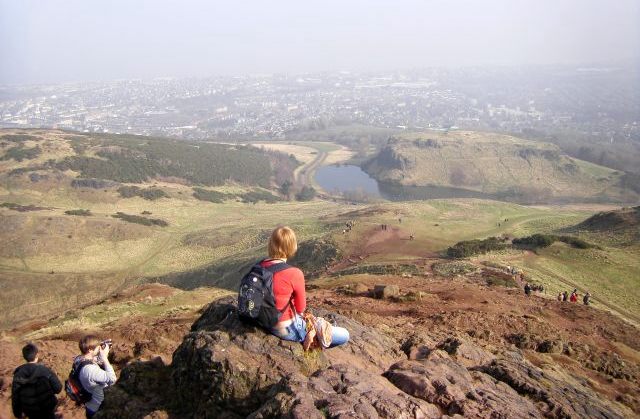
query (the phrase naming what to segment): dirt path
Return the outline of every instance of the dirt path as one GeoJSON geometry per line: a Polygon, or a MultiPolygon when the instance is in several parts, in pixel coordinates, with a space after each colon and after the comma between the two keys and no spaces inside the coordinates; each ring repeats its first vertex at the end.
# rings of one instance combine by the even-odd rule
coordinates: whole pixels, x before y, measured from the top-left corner
{"type": "MultiPolygon", "coordinates": [[[[640,326],[640,317],[609,302],[595,297],[591,297],[591,300],[605,307],[636,326],[640,326]]],[[[580,290],[584,288],[583,286],[579,284],[558,275],[546,268],[536,265],[536,269],[552,277],[560,283],[564,284],[570,289],[576,289],[580,290]]]]}
{"type": "Polygon", "coordinates": [[[328,153],[326,152],[319,152],[315,159],[307,164],[298,172],[296,176],[295,183],[301,186],[306,186],[311,184],[310,180],[313,176],[318,167],[322,164],[327,157],[328,153]]]}

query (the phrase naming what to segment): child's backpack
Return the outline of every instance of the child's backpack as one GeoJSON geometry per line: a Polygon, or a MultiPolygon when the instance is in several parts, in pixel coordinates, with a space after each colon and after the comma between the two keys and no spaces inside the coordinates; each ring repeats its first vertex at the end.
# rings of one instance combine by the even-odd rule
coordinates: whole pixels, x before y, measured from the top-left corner
{"type": "Polygon", "coordinates": [[[85,389],[80,382],[79,375],[84,366],[92,364],[93,362],[89,360],[83,360],[79,362],[74,362],[70,373],[67,380],[65,380],[65,391],[69,398],[78,404],[84,404],[91,400],[92,394],[85,389]]]}
{"type": "Polygon", "coordinates": [[[273,328],[277,323],[281,314],[285,311],[291,302],[281,311],[276,308],[273,290],[273,275],[291,267],[285,263],[277,263],[265,268],[261,265],[262,261],[253,266],[249,272],[242,279],[240,285],[238,297],[238,311],[240,319],[253,323],[268,329],[273,328]]]}

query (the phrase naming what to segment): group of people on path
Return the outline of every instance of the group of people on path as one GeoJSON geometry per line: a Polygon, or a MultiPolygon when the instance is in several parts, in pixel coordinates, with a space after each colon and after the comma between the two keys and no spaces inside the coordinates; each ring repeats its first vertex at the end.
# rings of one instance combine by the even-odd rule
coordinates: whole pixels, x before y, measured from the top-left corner
{"type": "MultiPolygon", "coordinates": [[[[577,289],[574,289],[569,296],[567,291],[560,292],[557,297],[557,301],[565,302],[568,301],[574,303],[578,301],[579,295],[577,289]]],[[[584,305],[590,305],[591,295],[589,291],[583,295],[582,301],[584,305]]]]}
{"type": "Polygon", "coordinates": [[[526,295],[530,295],[532,291],[543,292],[544,292],[545,289],[543,285],[534,284],[526,283],[524,287],[524,291],[526,295]]]}
{"type": "MultiPolygon", "coordinates": [[[[104,389],[116,383],[117,379],[115,372],[108,358],[111,346],[111,340],[102,340],[94,335],[85,335],[78,343],[80,354],[74,358],[68,379],[63,386],[55,373],[41,362],[38,346],[30,342],[21,350],[26,363],[18,367],[14,372],[12,387],[12,410],[16,418],[51,419],[56,417],[55,413],[58,402],[56,395],[62,391],[63,387],[72,400],[78,400],[83,404],[87,418],[92,418],[98,411],[104,399],[104,389]]],[[[257,264],[272,273],[272,296],[278,315],[275,324],[264,330],[280,339],[302,343],[305,349],[316,348],[333,347],[347,343],[351,337],[348,330],[325,321],[319,331],[314,327],[324,319],[316,318],[307,310],[304,274],[301,270],[285,263],[297,252],[297,237],[290,227],[278,227],[272,232],[268,244],[268,257],[257,264]]],[[[354,225],[350,222],[350,229],[354,225]]]]}
{"type": "Polygon", "coordinates": [[[345,234],[351,231],[355,224],[355,221],[351,220],[345,223],[345,227],[342,232],[342,234],[345,234]]]}
{"type": "MultiPolygon", "coordinates": [[[[570,296],[567,291],[561,292],[557,295],[557,301],[565,302],[568,301],[574,303],[578,301],[579,297],[577,289],[574,289],[570,296]]],[[[533,285],[526,283],[524,287],[524,292],[528,297],[532,291],[542,291],[545,289],[540,285],[533,285]]],[[[591,295],[588,291],[584,295],[582,299],[584,305],[590,305],[591,295]]]]}

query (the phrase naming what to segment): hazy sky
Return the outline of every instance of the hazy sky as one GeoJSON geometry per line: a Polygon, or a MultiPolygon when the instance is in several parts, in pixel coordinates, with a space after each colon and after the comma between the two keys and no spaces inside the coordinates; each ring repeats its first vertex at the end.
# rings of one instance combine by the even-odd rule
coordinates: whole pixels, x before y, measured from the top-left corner
{"type": "Polygon", "coordinates": [[[328,70],[377,70],[435,66],[502,64],[601,63],[615,61],[640,62],[640,0],[533,0],[351,1],[209,0],[0,0],[0,84],[31,83],[168,76],[205,76],[210,75],[285,72],[291,73],[328,70]]]}

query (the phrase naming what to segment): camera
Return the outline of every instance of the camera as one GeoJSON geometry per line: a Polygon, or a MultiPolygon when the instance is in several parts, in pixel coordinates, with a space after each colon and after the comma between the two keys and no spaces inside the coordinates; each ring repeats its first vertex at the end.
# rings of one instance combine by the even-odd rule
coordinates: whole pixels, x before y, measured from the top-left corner
{"type": "Polygon", "coordinates": [[[107,346],[112,346],[112,341],[111,339],[107,339],[103,341],[102,341],[100,345],[104,350],[107,346]]]}

